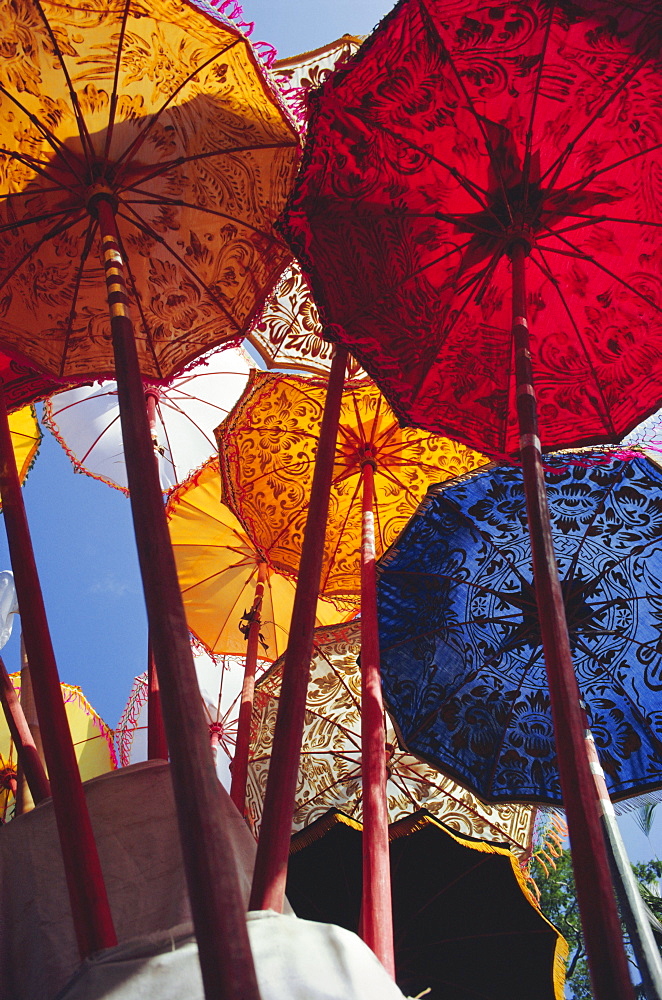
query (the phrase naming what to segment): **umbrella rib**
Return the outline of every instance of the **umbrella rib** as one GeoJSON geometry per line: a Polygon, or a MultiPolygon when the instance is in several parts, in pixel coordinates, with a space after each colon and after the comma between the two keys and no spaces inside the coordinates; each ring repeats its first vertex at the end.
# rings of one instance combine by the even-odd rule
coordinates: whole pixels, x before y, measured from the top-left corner
{"type": "Polygon", "coordinates": [[[662,142],[660,142],[629,155],[605,167],[594,170],[583,179],[571,183],[565,190],[569,191],[583,189],[597,177],[612,170],[622,166],[632,161],[662,148],[662,142]]]}
{"type": "MultiPolygon", "coordinates": [[[[157,206],[166,205],[191,209],[233,222],[248,229],[274,243],[281,245],[281,241],[272,234],[243,220],[215,209],[193,203],[187,202],[182,199],[169,198],[164,196],[127,199],[123,198],[121,203],[128,206],[144,204],[157,206]]],[[[137,187],[131,188],[138,194],[149,194],[137,187]]]]}
{"type": "Polygon", "coordinates": [[[73,324],[76,313],[76,306],[84,269],[98,226],[97,220],[89,216],[85,240],[76,274],[76,277],[71,306],[67,322],[65,338],[62,348],[59,376],[63,378],[70,338],[73,332],[73,324]]]}
{"type": "Polygon", "coordinates": [[[601,418],[604,425],[613,436],[616,432],[611,417],[611,412],[605,397],[604,392],[592,359],[589,353],[578,325],[557,279],[548,264],[542,249],[538,248],[538,252],[542,260],[544,268],[533,254],[530,258],[555,289],[561,301],[564,310],[574,330],[590,372],[602,406],[601,418]]]}
{"type": "Polygon", "coordinates": [[[116,414],[108,425],[101,430],[93,441],[92,443],[77,463],[81,467],[83,467],[90,454],[99,443],[104,435],[111,429],[111,427],[119,421],[119,414],[116,414]]]}
{"type": "MultiPolygon", "coordinates": [[[[554,236],[570,248],[570,252],[566,252],[564,255],[590,263],[621,285],[630,293],[636,296],[651,306],[658,312],[662,312],[662,307],[659,306],[649,297],[640,292],[634,287],[626,282],[616,273],[597,261],[594,257],[583,252],[572,243],[568,239],[552,230],[547,230],[554,236]]],[[[562,254],[565,253],[557,248],[546,245],[545,250],[549,252],[562,254]]]]}
{"type": "Polygon", "coordinates": [[[44,11],[40,0],[34,0],[37,9],[43,21],[57,59],[64,76],[73,110],[77,123],[82,144],[85,151],[88,167],[94,160],[94,150],[90,135],[83,115],[82,110],[61,50],[49,21],[44,11]]]}
{"type": "MultiPolygon", "coordinates": [[[[178,413],[182,418],[190,423],[197,432],[210,444],[213,454],[216,446],[214,442],[207,433],[183,408],[167,397],[164,397],[159,400],[159,409],[171,409],[178,413]]],[[[227,415],[228,411],[224,409],[214,402],[200,399],[192,396],[186,398],[193,402],[197,403],[204,402],[204,404],[218,410],[227,415]]],[[[167,436],[167,430],[164,418],[161,416],[162,423],[167,436]]],[[[170,445],[168,445],[172,454],[175,455],[170,445]]]]}
{"type": "Polygon", "coordinates": [[[223,149],[218,149],[175,158],[160,164],[159,167],[142,176],[139,182],[129,184],[117,189],[124,191],[132,191],[138,184],[144,184],[190,162],[199,161],[219,156],[263,150],[298,147],[299,145],[295,140],[270,143],[260,143],[253,145],[223,149]]]}
{"type": "Polygon", "coordinates": [[[125,0],[124,8],[119,32],[112,89],[111,90],[109,116],[103,155],[104,163],[108,164],[117,107],[119,88],[119,79],[121,60],[129,13],[131,0],[125,0]]]}
{"type": "Polygon", "coordinates": [[[242,37],[236,39],[193,69],[174,89],[156,112],[150,116],[147,124],[116,161],[116,168],[120,168],[116,172],[117,183],[119,184],[128,162],[140,149],[154,126],[164,112],[188,83],[209,66],[241,42],[246,40],[242,37]]]}
{"type": "Polygon", "coordinates": [[[532,99],[531,109],[525,143],[525,153],[522,168],[523,190],[522,204],[528,205],[533,139],[534,120],[539,96],[543,70],[551,35],[551,29],[557,4],[551,3],[536,76],[532,99]]]}
{"type": "Polygon", "coordinates": [[[314,648],[317,652],[324,660],[334,674],[337,680],[344,688],[356,709],[360,709],[360,699],[356,697],[352,689],[345,679],[340,673],[330,658],[329,658],[321,645],[314,644],[314,648]]]}
{"type": "Polygon", "coordinates": [[[550,235],[555,235],[578,229],[586,226],[604,222],[622,223],[630,225],[634,225],[642,227],[647,226],[658,228],[662,227],[662,222],[658,221],[639,219],[633,219],[622,217],[613,217],[605,215],[597,216],[593,216],[587,213],[583,213],[570,211],[564,211],[565,217],[579,218],[587,221],[563,228],[556,230],[549,229],[550,235]]]}
{"type": "Polygon", "coordinates": [[[85,214],[82,210],[76,217],[58,225],[53,227],[36,241],[10,269],[0,280],[0,289],[4,288],[22,266],[50,239],[66,231],[84,219],[85,214]]]}
{"type": "MultiPolygon", "coordinates": [[[[0,225],[0,233],[13,232],[20,230],[34,224],[66,216],[70,212],[70,208],[58,210],[42,213],[42,214],[0,225]]],[[[8,205],[8,199],[6,199],[8,205]]]]}
{"type": "MultiPolygon", "coordinates": [[[[242,336],[240,325],[208,285],[201,280],[193,268],[176,253],[165,239],[141,219],[139,215],[130,206],[126,206],[137,218],[133,219],[118,210],[119,215],[146,235],[153,239],[165,249],[195,281],[223,313],[236,331],[237,335],[242,336]]],[[[185,334],[181,337],[171,339],[170,344],[175,343],[189,335],[185,334]]]]}
{"type": "MultiPolygon", "coordinates": [[[[70,154],[66,146],[58,140],[57,136],[52,132],[13,95],[0,83],[0,94],[4,94],[28,119],[39,131],[56,153],[62,155],[74,175],[78,177],[82,183],[83,178],[78,173],[78,162],[70,154]]],[[[35,164],[39,162],[28,156],[3,149],[2,151],[36,170],[35,164]]]]}
{"type": "Polygon", "coordinates": [[[123,239],[118,228],[117,236],[120,249],[133,295],[133,299],[138,309],[145,339],[152,357],[153,362],[159,377],[163,374],[147,318],[143,308],[142,297],[139,293],[130,258],[126,251],[123,239]]]}
{"type": "MultiPolygon", "coordinates": [[[[48,169],[49,161],[41,161],[23,154],[10,150],[5,147],[0,147],[0,153],[4,154],[10,158],[17,161],[31,170],[36,174],[45,178],[52,183],[54,179],[48,169]]],[[[76,197],[80,198],[80,190],[61,181],[51,188],[38,188],[38,194],[57,192],[64,190],[76,197]]],[[[2,201],[9,203],[11,198],[35,196],[35,189],[28,188],[20,192],[11,192],[2,196],[2,201]]],[[[2,89],[0,86],[0,94],[2,89]]]]}
{"type": "MultiPolygon", "coordinates": [[[[165,449],[170,457],[169,464],[172,469],[173,479],[177,483],[177,472],[175,464],[175,456],[170,441],[170,437],[166,423],[163,416],[161,400],[157,399],[155,408],[165,437],[165,449]]],[[[155,441],[155,450],[158,446],[155,441]]],[[[165,455],[160,456],[166,460],[165,455]]],[[[212,447],[212,454],[214,449],[212,447]]]]}
{"type": "MultiPolygon", "coordinates": [[[[430,15],[424,0],[419,0],[419,4],[425,13],[428,25],[437,37],[459,86],[467,102],[468,108],[483,138],[490,163],[498,180],[499,187],[510,218],[510,224],[515,223],[507,190],[499,163],[491,143],[483,120],[476,110],[460,73],[457,68],[452,55],[441,35],[436,21],[430,15]]],[[[498,218],[492,209],[486,206],[490,214],[499,222],[498,218]]],[[[485,194],[489,199],[489,192],[485,194]]],[[[506,228],[500,223],[502,229],[506,228]]]]}
{"type": "Polygon", "coordinates": [[[626,75],[598,109],[588,119],[574,138],[568,142],[565,148],[542,175],[540,179],[540,185],[552,173],[548,186],[552,189],[577,143],[604,113],[620,93],[646,64],[649,60],[652,43],[645,50],[638,64],[626,75]]]}
{"type": "Polygon", "coordinates": [[[573,581],[580,554],[588,538],[589,532],[594,525],[599,515],[603,513],[608,499],[611,495],[619,482],[622,478],[624,470],[624,466],[618,470],[614,469],[614,475],[601,497],[599,503],[595,504],[588,524],[584,529],[582,536],[571,560],[568,572],[565,576],[566,580],[573,581]]]}
{"type": "MultiPolygon", "coordinates": [[[[387,135],[447,170],[457,182],[479,205],[483,210],[496,218],[487,201],[489,193],[473,183],[455,168],[437,157],[429,150],[423,148],[414,142],[397,133],[383,124],[371,118],[369,122],[370,127],[387,135]],[[478,195],[485,195],[485,200],[478,195]]],[[[351,109],[346,109],[346,113],[363,120],[361,115],[351,109]]]]}

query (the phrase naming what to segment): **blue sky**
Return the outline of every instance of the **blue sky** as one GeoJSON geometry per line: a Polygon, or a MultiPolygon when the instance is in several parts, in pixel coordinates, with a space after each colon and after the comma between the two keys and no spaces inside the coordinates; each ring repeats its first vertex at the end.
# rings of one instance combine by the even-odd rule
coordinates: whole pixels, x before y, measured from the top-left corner
{"type": "MultiPolygon", "coordinates": [[[[41,451],[24,491],[61,679],[81,686],[89,700],[110,726],[116,725],[135,677],[146,667],[146,624],[128,500],[122,494],[83,475],[75,474],[66,455],[46,430],[41,451]]],[[[272,42],[282,57],[314,49],[345,34],[367,34],[391,7],[387,0],[249,0],[243,3],[246,20],[256,22],[252,39],[272,42]]],[[[621,822],[632,859],[649,858],[651,850],[662,857],[662,809],[661,805],[650,845],[629,818],[621,822]]],[[[19,668],[18,628],[2,654],[10,672],[19,668]]],[[[0,570],[10,566],[4,536],[0,531],[0,570]]]]}

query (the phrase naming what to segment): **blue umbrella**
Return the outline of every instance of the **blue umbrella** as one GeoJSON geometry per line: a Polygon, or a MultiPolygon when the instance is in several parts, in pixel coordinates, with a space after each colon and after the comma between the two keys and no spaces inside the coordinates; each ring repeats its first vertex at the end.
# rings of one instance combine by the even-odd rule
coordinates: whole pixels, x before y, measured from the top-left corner
{"type": "MultiPolygon", "coordinates": [[[[434,487],[400,537],[379,563],[380,637],[384,693],[405,746],[491,801],[512,800],[561,803],[553,730],[533,583],[524,493],[520,469],[503,466],[434,487]]],[[[642,455],[595,452],[547,458],[546,477],[556,555],[560,572],[576,672],[611,797],[616,800],[662,788],[662,471],[642,455]]]]}

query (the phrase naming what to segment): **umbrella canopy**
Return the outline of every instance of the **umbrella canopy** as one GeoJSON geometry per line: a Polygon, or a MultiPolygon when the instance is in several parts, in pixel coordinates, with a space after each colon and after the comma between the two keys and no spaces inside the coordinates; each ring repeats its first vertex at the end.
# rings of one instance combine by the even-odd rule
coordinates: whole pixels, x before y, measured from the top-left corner
{"type": "MultiPolygon", "coordinates": [[[[219,751],[216,758],[216,771],[226,788],[230,787],[230,763],[234,755],[243,675],[243,659],[235,656],[211,656],[203,649],[194,649],[194,657],[201,695],[209,724],[213,729],[219,751]]],[[[146,672],[135,679],[124,710],[115,731],[115,739],[118,756],[122,766],[147,759],[147,724],[148,678],[146,672]]],[[[266,669],[267,661],[261,661],[258,665],[258,677],[266,669]]]]}
{"type": "MultiPolygon", "coordinates": [[[[215,453],[214,427],[232,408],[245,386],[251,366],[244,353],[236,348],[218,351],[164,385],[145,384],[145,397],[152,397],[154,405],[153,440],[162,489],[168,491],[189,476],[215,453]]],[[[120,421],[117,383],[104,382],[96,386],[85,385],[62,393],[46,402],[43,419],[71,459],[76,469],[127,493],[128,488],[120,421]]]]}
{"type": "MultiPolygon", "coordinates": [[[[389,827],[397,983],[406,995],[419,996],[424,989],[430,1000],[473,1000],[477,997],[492,1000],[563,1000],[565,941],[541,913],[527,887],[516,857],[506,847],[462,834],[423,810],[404,817],[389,827]]],[[[286,894],[299,918],[331,921],[354,930],[358,928],[360,897],[361,824],[334,810],[293,836],[286,894]]]]}
{"type": "Polygon", "coordinates": [[[304,129],[307,122],[307,100],[311,90],[316,88],[339,66],[344,64],[360,47],[361,39],[345,33],[340,39],[308,52],[277,60],[273,66],[273,73],[280,87],[287,95],[290,106],[294,107],[304,129]]]}
{"type": "MultiPolygon", "coordinates": [[[[114,769],[118,766],[115,751],[113,733],[86,699],[80,687],[62,683],[61,688],[67,716],[82,780],[86,780],[114,769]]],[[[0,756],[6,763],[15,765],[16,757],[12,739],[4,715],[0,712],[0,756]]],[[[21,672],[9,675],[17,695],[21,692],[21,672]]]]}
{"type": "MultiPolygon", "coordinates": [[[[361,677],[357,661],[360,651],[360,622],[353,622],[316,630],[307,701],[305,728],[293,827],[298,830],[317,820],[331,808],[337,808],[354,819],[362,819],[361,738],[361,677]]],[[[531,850],[535,810],[527,806],[508,804],[488,805],[454,781],[401,749],[391,726],[387,724],[386,735],[388,755],[386,795],[389,821],[393,822],[423,806],[460,833],[505,842],[519,855],[531,850]]],[[[256,825],[260,825],[263,798],[269,767],[275,720],[281,693],[282,660],[278,660],[256,687],[252,724],[252,741],[248,788],[249,812],[256,825]]]]}
{"type": "MultiPolygon", "coordinates": [[[[367,459],[375,468],[375,542],[378,557],[393,542],[431,483],[472,470],[485,463],[484,457],[455,442],[415,429],[402,428],[377,387],[367,378],[345,384],[337,439],[320,592],[326,596],[359,594],[362,511],[362,470],[367,459]]],[[[325,382],[298,376],[253,372],[244,396],[217,432],[225,501],[239,518],[256,545],[269,553],[272,564],[284,573],[297,573],[326,391],[325,382]]]]}
{"type": "Polygon", "coordinates": [[[574,3],[496,3],[470,9],[455,0],[402,0],[349,62],[313,94],[306,158],[287,215],[287,234],[311,282],[324,322],[376,380],[400,417],[408,423],[448,434],[493,456],[518,450],[508,253],[515,238],[525,248],[531,342],[543,448],[617,440],[660,403],[662,303],[659,275],[658,157],[662,119],[659,6],[648,0],[616,6],[608,0],[574,3]]]}
{"type": "Polygon", "coordinates": [[[20,481],[24,482],[35,461],[41,443],[42,433],[37,420],[34,406],[30,405],[17,410],[9,416],[9,426],[16,464],[19,475],[20,481]]]}
{"type": "Polygon", "coordinates": [[[79,379],[112,375],[114,364],[109,337],[94,197],[101,193],[113,203],[128,274],[128,297],[134,313],[141,370],[146,377],[164,380],[202,352],[219,343],[237,341],[257,313],[290,255],[271,227],[283,205],[297,165],[299,141],[242,34],[209,8],[207,12],[176,0],[159,0],[148,7],[130,0],[112,6],[96,3],[84,8],[33,0],[4,9],[1,24],[4,35],[16,40],[3,75],[0,117],[0,340],[53,376],[79,379]]]}
{"type": "MultiPolygon", "coordinates": [[[[275,659],[283,653],[286,647],[295,587],[294,582],[274,571],[269,550],[260,548],[250,540],[230,510],[221,503],[221,485],[218,459],[213,459],[171,495],[167,509],[170,532],[188,623],[192,633],[210,653],[243,654],[246,648],[246,638],[241,626],[246,624],[244,618],[253,602],[260,562],[268,563],[261,616],[261,631],[263,642],[260,655],[269,660],[275,659]]],[[[319,600],[317,618],[319,624],[331,624],[344,616],[331,602],[319,600]]]]}
{"type": "MultiPolygon", "coordinates": [[[[539,621],[534,595],[522,480],[517,469],[501,467],[434,488],[379,567],[380,642],[385,697],[407,748],[450,773],[488,800],[561,801],[549,696],[546,689],[539,621]]],[[[589,453],[548,457],[546,475],[554,540],[578,681],[611,797],[618,800],[662,787],[662,717],[657,703],[662,685],[660,674],[659,582],[662,573],[662,471],[645,457],[589,453]]]]}

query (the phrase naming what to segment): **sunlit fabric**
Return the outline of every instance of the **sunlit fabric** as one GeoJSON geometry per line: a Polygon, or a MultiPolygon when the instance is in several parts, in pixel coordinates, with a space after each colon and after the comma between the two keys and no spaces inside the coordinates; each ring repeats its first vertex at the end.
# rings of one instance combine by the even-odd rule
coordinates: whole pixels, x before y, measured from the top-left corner
{"type": "MultiPolygon", "coordinates": [[[[364,461],[375,463],[375,542],[378,557],[397,536],[431,484],[473,469],[487,462],[483,455],[436,435],[401,426],[375,384],[365,379],[347,382],[343,394],[334,465],[320,592],[326,596],[359,595],[362,506],[361,472],[364,461]]],[[[234,510],[256,545],[268,551],[273,565],[282,572],[294,574],[298,568],[326,393],[326,380],[255,372],[237,406],[217,431],[225,502],[234,510]]]]}
{"type": "MultiPolygon", "coordinates": [[[[357,660],[360,653],[360,625],[359,621],[316,630],[307,700],[303,746],[300,763],[293,828],[298,830],[319,819],[331,808],[336,808],[360,821],[363,815],[363,788],[361,776],[361,678],[357,660]]],[[[387,765],[387,798],[389,821],[394,822],[409,814],[412,809],[424,807],[461,833],[506,843],[517,855],[528,853],[532,846],[535,812],[530,806],[509,803],[487,804],[459,784],[402,749],[390,723],[386,719],[387,765]]],[[[260,826],[263,800],[271,756],[276,716],[280,700],[283,662],[279,659],[256,686],[252,723],[252,741],[247,793],[248,810],[257,830],[260,826]]]]}
{"type": "MultiPolygon", "coordinates": [[[[145,384],[146,399],[151,396],[153,403],[152,438],[162,491],[168,491],[187,478],[215,454],[216,446],[213,431],[219,420],[226,416],[244,389],[251,366],[242,350],[228,348],[215,352],[165,385],[145,384]]],[[[116,381],[80,386],[49,399],[44,406],[44,421],[62,446],[76,469],[128,494],[128,482],[125,462],[116,381]]]]}
{"type": "Polygon", "coordinates": [[[326,331],[348,346],[405,422],[454,437],[493,456],[518,450],[511,331],[511,274],[506,249],[516,232],[532,247],[526,262],[527,304],[543,448],[616,441],[660,404],[662,377],[662,289],[660,267],[662,99],[661,14],[657,0],[638,0],[617,6],[609,0],[498,2],[477,6],[450,0],[402,0],[349,62],[313,93],[306,154],[283,228],[312,285],[326,331]]]}
{"type": "MultiPolygon", "coordinates": [[[[535,597],[521,472],[517,468],[500,467],[434,488],[379,567],[379,605],[382,672],[385,696],[407,748],[449,773],[487,799],[561,802],[550,706],[535,597]]],[[[644,457],[615,457],[591,452],[546,458],[546,478],[555,547],[576,674],[611,796],[618,800],[662,787],[662,600],[662,471],[644,457]]]]}
{"type": "MultiPolygon", "coordinates": [[[[242,654],[246,653],[245,616],[253,604],[260,560],[268,561],[268,571],[261,612],[261,639],[258,656],[272,661],[282,654],[286,647],[295,590],[295,582],[273,571],[268,553],[252,543],[231,511],[221,503],[221,486],[218,459],[213,459],[171,495],[167,508],[170,533],[187,620],[191,632],[211,653],[242,654]]],[[[317,623],[321,625],[339,621],[343,616],[330,602],[319,600],[317,607],[317,623]]]]}
{"type": "Polygon", "coordinates": [[[164,379],[212,346],[240,340],[291,255],[271,226],[282,208],[296,170],[299,141],[244,36],[234,28],[179,0],[156,0],[147,6],[137,0],[95,0],[75,5],[24,0],[0,10],[0,31],[8,46],[0,73],[0,341],[56,377],[112,377],[113,361],[97,223],[87,200],[99,189],[113,194],[143,376],[164,379]]]}
{"type": "Polygon", "coordinates": [[[33,465],[41,443],[42,435],[36,416],[34,406],[30,405],[22,408],[9,415],[9,427],[19,478],[22,484],[33,465]]]}
{"type": "MultiPolygon", "coordinates": [[[[406,996],[425,996],[430,1000],[555,1000],[563,1000],[567,943],[540,911],[527,886],[515,856],[504,846],[464,835],[450,824],[412,806],[403,818],[389,826],[396,970],[396,980],[406,996]]],[[[361,900],[361,825],[334,809],[292,837],[286,893],[298,916],[311,920],[327,920],[358,931],[361,900]]]]}

